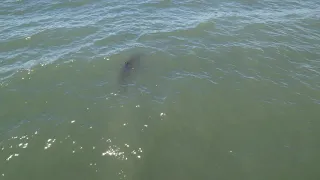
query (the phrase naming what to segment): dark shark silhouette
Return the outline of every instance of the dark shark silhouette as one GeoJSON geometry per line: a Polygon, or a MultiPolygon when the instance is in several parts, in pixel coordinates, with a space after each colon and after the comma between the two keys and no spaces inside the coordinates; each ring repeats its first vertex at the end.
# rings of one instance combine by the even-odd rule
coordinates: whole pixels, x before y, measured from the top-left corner
{"type": "Polygon", "coordinates": [[[137,72],[140,69],[141,59],[143,55],[142,53],[138,53],[138,54],[131,55],[129,59],[125,61],[121,68],[118,81],[120,86],[122,86],[125,88],[122,90],[126,90],[126,87],[123,86],[127,86],[130,81],[132,78],[137,72]]]}

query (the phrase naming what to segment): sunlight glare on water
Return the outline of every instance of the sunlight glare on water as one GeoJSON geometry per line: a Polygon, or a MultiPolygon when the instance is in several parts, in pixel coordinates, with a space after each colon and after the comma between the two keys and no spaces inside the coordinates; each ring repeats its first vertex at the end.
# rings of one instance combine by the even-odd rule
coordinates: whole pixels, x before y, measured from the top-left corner
{"type": "Polygon", "coordinates": [[[249,0],[220,1],[216,0],[192,0],[98,1],[94,0],[74,1],[20,1],[4,0],[0,6],[0,179],[64,180],[113,179],[147,180],[230,179],[257,180],[282,179],[299,180],[303,179],[318,180],[320,176],[318,168],[320,145],[319,141],[320,69],[320,30],[319,21],[320,3],[315,0],[300,1],[292,0],[249,0]]]}

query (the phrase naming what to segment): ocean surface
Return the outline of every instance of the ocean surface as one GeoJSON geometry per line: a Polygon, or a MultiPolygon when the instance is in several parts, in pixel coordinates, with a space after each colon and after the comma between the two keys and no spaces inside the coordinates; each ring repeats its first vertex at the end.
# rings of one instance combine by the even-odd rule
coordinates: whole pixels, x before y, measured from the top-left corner
{"type": "Polygon", "coordinates": [[[0,4],[0,180],[172,180],[320,180],[320,0],[122,0],[3,0],[0,4]],[[137,53],[143,53],[139,67],[128,79],[125,91],[119,91],[119,75],[124,62],[137,53]]]}

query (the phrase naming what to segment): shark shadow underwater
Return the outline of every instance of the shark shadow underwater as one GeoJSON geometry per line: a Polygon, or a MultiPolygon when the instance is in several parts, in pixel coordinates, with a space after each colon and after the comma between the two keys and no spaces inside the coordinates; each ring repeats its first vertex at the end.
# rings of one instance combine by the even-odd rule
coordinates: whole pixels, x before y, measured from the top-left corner
{"type": "Polygon", "coordinates": [[[118,90],[121,92],[126,92],[130,83],[132,83],[133,78],[137,75],[138,71],[140,71],[141,67],[141,60],[144,55],[145,57],[145,55],[141,53],[131,55],[122,65],[118,77],[118,84],[120,89],[118,90]]]}

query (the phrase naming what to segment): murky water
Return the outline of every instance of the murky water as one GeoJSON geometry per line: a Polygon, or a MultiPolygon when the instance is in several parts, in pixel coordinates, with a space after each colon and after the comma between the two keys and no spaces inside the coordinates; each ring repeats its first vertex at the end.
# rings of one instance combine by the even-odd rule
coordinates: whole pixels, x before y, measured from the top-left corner
{"type": "Polygon", "coordinates": [[[144,180],[183,179],[222,179],[267,180],[271,179],[314,180],[319,179],[320,121],[320,4],[317,0],[299,1],[290,0],[236,1],[201,0],[195,1],[152,0],[116,1],[84,0],[80,1],[53,1],[47,0],[11,1],[5,0],[0,5],[0,179],[49,179],[125,179],[144,180]],[[134,53],[145,53],[138,70],[127,82],[126,91],[118,93],[119,84],[118,77],[124,62],[134,53]]]}

